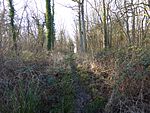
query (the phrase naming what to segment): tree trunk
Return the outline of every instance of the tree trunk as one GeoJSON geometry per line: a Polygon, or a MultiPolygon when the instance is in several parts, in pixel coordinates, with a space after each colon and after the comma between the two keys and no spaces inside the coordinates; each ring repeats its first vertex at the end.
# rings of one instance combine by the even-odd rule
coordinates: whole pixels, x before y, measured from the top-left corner
{"type": "Polygon", "coordinates": [[[47,36],[47,49],[49,52],[52,48],[52,42],[51,31],[52,33],[51,28],[51,0],[46,0],[46,23],[47,33],[46,38],[47,36]]]}
{"type": "MultiPolygon", "coordinates": [[[[135,44],[136,43],[136,39],[134,38],[136,38],[135,33],[135,9],[133,7],[132,12],[132,38],[133,42],[131,43],[135,44]]],[[[131,0],[131,6],[132,4],[131,8],[134,4],[133,3],[133,0],[131,0]]]]}
{"type": "Polygon", "coordinates": [[[87,51],[87,47],[86,34],[85,26],[84,13],[84,0],[82,0],[81,7],[81,16],[82,16],[81,20],[82,18],[81,22],[82,20],[82,24],[83,38],[83,48],[85,53],[87,51]]]}
{"type": "Polygon", "coordinates": [[[127,13],[128,13],[128,10],[126,6],[127,4],[126,5],[127,1],[125,0],[124,3],[125,10],[126,16],[126,21],[125,19],[126,27],[126,31],[129,45],[131,45],[132,40],[131,42],[131,40],[129,26],[129,17],[127,13]]]}
{"type": "Polygon", "coordinates": [[[14,22],[15,10],[13,4],[13,0],[9,0],[8,2],[9,2],[10,11],[9,9],[10,22],[11,26],[13,41],[13,48],[15,51],[17,56],[18,54],[17,49],[17,45],[16,34],[14,22]]]}
{"type": "Polygon", "coordinates": [[[54,20],[54,16],[55,10],[54,12],[54,7],[55,3],[54,5],[54,0],[52,0],[52,10],[51,21],[52,35],[52,49],[54,49],[55,37],[55,27],[54,20]]]}
{"type": "Polygon", "coordinates": [[[104,48],[107,48],[105,49],[109,48],[109,41],[107,29],[107,18],[106,9],[105,0],[103,0],[103,22],[104,26],[103,24],[104,28],[104,48]]]}
{"type": "Polygon", "coordinates": [[[81,16],[81,5],[82,4],[78,3],[79,10],[78,14],[79,12],[79,30],[80,44],[80,51],[81,53],[84,52],[84,46],[83,42],[84,44],[83,35],[82,29],[81,16]]]}

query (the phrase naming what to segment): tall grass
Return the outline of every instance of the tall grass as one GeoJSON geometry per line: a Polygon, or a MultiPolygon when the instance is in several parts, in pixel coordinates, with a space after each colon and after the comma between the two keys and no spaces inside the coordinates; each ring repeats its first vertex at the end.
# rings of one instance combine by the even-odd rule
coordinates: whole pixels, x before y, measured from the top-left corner
{"type": "Polygon", "coordinates": [[[6,102],[7,100],[7,105],[1,105],[3,106],[0,111],[0,112],[5,113],[37,113],[38,109],[38,107],[40,99],[39,93],[39,89],[37,81],[36,81],[33,79],[32,79],[28,81],[19,80],[17,85],[13,88],[13,90],[10,89],[6,91],[7,97],[8,95],[6,102]]]}

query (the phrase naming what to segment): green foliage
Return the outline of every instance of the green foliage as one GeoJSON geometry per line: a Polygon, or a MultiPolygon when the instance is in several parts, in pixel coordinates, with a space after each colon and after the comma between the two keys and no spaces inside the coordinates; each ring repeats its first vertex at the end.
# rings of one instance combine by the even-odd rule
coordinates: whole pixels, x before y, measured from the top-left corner
{"type": "Polygon", "coordinates": [[[57,87],[59,88],[58,95],[59,99],[58,97],[58,103],[56,103],[56,105],[52,108],[51,112],[54,113],[73,113],[74,109],[74,93],[72,81],[71,76],[70,74],[67,74],[63,76],[61,80],[61,81],[58,82],[58,86],[57,87]]]}
{"type": "Polygon", "coordinates": [[[51,50],[51,44],[52,38],[51,40],[52,36],[51,38],[51,31],[52,33],[51,28],[51,0],[46,0],[46,23],[47,33],[46,37],[47,35],[47,41],[48,39],[47,45],[47,49],[50,50],[51,50]]]}
{"type": "MultiPolygon", "coordinates": [[[[34,61],[38,59],[39,60],[43,60],[47,58],[46,52],[43,51],[36,53],[30,51],[24,50],[26,51],[22,51],[20,55],[20,58],[24,61],[34,61]]],[[[13,54],[10,54],[11,57],[13,54]]]]}
{"type": "Polygon", "coordinates": [[[86,82],[89,78],[90,77],[87,72],[83,70],[84,71],[81,70],[79,71],[81,79],[86,82]]]}
{"type": "Polygon", "coordinates": [[[100,110],[104,109],[106,102],[107,101],[103,98],[101,97],[96,97],[96,98],[86,105],[84,109],[84,113],[96,113],[100,110]]]}
{"type": "Polygon", "coordinates": [[[55,35],[55,31],[54,16],[54,2],[53,0],[53,5],[51,5],[51,0],[46,0],[46,21],[47,35],[46,34],[47,38],[47,48],[48,50],[52,50],[54,47],[55,35]],[[53,11],[53,13],[50,12],[53,11]]]}
{"type": "Polygon", "coordinates": [[[37,89],[35,86],[32,86],[36,84],[31,83],[29,86],[29,87],[26,92],[21,84],[20,83],[19,90],[19,95],[15,95],[12,97],[14,98],[18,96],[17,100],[16,101],[16,102],[15,101],[15,99],[13,103],[15,103],[16,103],[17,106],[15,108],[17,108],[18,105],[20,107],[17,109],[16,110],[16,113],[35,113],[37,112],[38,102],[39,104],[39,99],[37,89]]]}
{"type": "Polygon", "coordinates": [[[120,71],[122,75],[137,77],[143,76],[150,64],[150,53],[148,48],[142,47],[130,46],[129,48],[125,49],[123,49],[119,51],[117,57],[118,55],[118,68],[120,71]]]}
{"type": "Polygon", "coordinates": [[[40,19],[35,19],[38,31],[38,43],[42,48],[44,45],[45,38],[44,33],[45,33],[44,30],[44,24],[41,24],[39,20],[40,19]]]}
{"type": "Polygon", "coordinates": [[[38,108],[39,100],[40,100],[39,96],[38,92],[39,93],[38,85],[36,81],[32,80],[30,80],[28,81],[28,85],[26,84],[28,86],[25,86],[24,82],[26,81],[20,80],[17,87],[12,90],[10,88],[7,92],[7,96],[9,96],[9,100],[10,98],[8,105],[9,105],[9,109],[8,106],[4,107],[2,107],[0,111],[3,112],[8,113],[12,112],[10,113],[37,113],[38,109],[36,108],[38,108]]]}
{"type": "Polygon", "coordinates": [[[22,51],[22,52],[21,56],[24,61],[32,60],[34,57],[34,53],[33,53],[29,51],[22,51]]]}

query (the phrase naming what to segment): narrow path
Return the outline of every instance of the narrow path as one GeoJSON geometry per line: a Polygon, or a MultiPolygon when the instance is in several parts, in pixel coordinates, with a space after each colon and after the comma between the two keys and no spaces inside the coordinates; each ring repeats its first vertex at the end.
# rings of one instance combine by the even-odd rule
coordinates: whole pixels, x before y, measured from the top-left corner
{"type": "Polygon", "coordinates": [[[86,92],[85,88],[81,85],[78,73],[77,72],[77,68],[74,58],[73,60],[73,56],[71,54],[70,60],[71,74],[72,72],[73,85],[75,92],[75,112],[73,113],[83,113],[84,104],[88,102],[90,98],[90,95],[86,92]]]}

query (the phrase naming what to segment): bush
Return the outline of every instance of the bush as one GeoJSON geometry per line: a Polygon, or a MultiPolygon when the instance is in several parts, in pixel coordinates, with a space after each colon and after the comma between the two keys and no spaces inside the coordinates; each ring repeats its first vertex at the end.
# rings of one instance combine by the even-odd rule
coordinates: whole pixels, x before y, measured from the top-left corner
{"type": "Polygon", "coordinates": [[[96,97],[96,98],[91,101],[92,102],[87,103],[87,104],[84,109],[84,113],[98,113],[98,112],[103,110],[105,106],[106,102],[106,100],[102,97],[96,97]]]}

